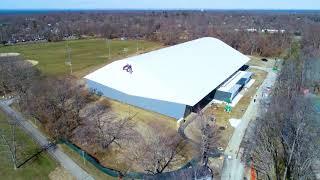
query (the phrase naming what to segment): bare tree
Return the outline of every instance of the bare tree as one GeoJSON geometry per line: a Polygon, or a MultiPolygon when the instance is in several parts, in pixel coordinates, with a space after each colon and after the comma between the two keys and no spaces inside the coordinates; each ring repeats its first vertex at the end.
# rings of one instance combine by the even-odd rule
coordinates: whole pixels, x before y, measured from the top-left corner
{"type": "Polygon", "coordinates": [[[176,171],[174,171],[164,174],[150,175],[146,175],[142,178],[146,180],[163,179],[177,180],[186,179],[213,179],[212,175],[212,171],[206,166],[200,166],[196,165],[188,168],[184,168],[176,171]]]}
{"type": "Polygon", "coordinates": [[[274,179],[280,179],[280,172],[284,170],[281,162],[283,161],[283,156],[280,149],[280,144],[279,140],[276,135],[279,130],[277,125],[272,124],[270,121],[266,121],[262,118],[260,118],[255,121],[255,125],[248,128],[252,128],[250,135],[253,138],[248,139],[246,146],[245,155],[247,159],[246,159],[249,165],[253,162],[254,167],[258,174],[258,177],[265,177],[269,180],[274,179]]]}
{"type": "Polygon", "coordinates": [[[103,148],[101,149],[107,149],[111,144],[115,144],[120,147],[121,147],[121,145],[120,141],[124,141],[125,140],[127,141],[131,139],[135,132],[133,129],[134,125],[133,119],[135,115],[131,116],[127,116],[122,118],[115,117],[117,116],[110,111],[109,112],[105,112],[101,114],[97,113],[96,117],[95,128],[97,131],[96,136],[96,140],[99,145],[103,148]]]}
{"type": "Polygon", "coordinates": [[[200,132],[200,152],[201,161],[203,165],[207,166],[209,157],[212,152],[217,148],[219,144],[218,141],[219,137],[218,133],[218,129],[215,122],[217,119],[213,116],[209,116],[200,111],[199,110],[198,115],[198,116],[196,120],[196,125],[200,132]]]}
{"type": "Polygon", "coordinates": [[[26,92],[31,85],[35,79],[37,76],[38,78],[39,73],[30,63],[23,61],[21,57],[1,57],[0,60],[1,65],[0,68],[0,93],[2,93],[5,95],[9,92],[15,93],[18,97],[24,96],[26,92]]]}
{"type": "Polygon", "coordinates": [[[246,150],[246,155],[248,162],[253,163],[254,167],[261,175],[265,176],[269,179],[308,179],[312,178],[313,174],[311,167],[313,161],[320,158],[319,153],[320,145],[319,140],[320,130],[316,126],[320,123],[316,120],[317,115],[314,110],[312,101],[313,96],[304,95],[304,89],[308,87],[308,78],[305,78],[305,64],[307,60],[296,54],[300,53],[293,53],[293,57],[299,59],[288,60],[283,66],[277,82],[273,90],[272,98],[269,106],[265,107],[268,111],[264,114],[262,114],[260,118],[256,120],[252,127],[250,140],[247,141],[246,150]]]}
{"type": "Polygon", "coordinates": [[[37,119],[44,124],[44,126],[52,136],[55,139],[64,138],[68,139],[72,137],[74,130],[81,124],[82,120],[80,116],[80,111],[85,105],[89,100],[88,93],[86,93],[84,87],[75,79],[71,77],[66,77],[64,78],[49,78],[41,80],[34,84],[34,86],[29,89],[27,95],[21,102],[25,102],[21,107],[30,115],[37,119]]]}
{"type": "Polygon", "coordinates": [[[98,145],[102,151],[104,151],[114,144],[121,148],[124,143],[130,141],[134,138],[136,133],[134,129],[135,124],[133,119],[136,115],[130,115],[123,117],[119,117],[110,109],[109,105],[102,102],[94,102],[84,108],[81,116],[86,120],[84,124],[78,128],[76,132],[77,136],[77,141],[79,141],[93,145],[98,145]]]}
{"type": "Polygon", "coordinates": [[[143,170],[148,173],[153,175],[162,173],[169,169],[173,167],[176,162],[179,161],[182,156],[182,151],[185,147],[186,143],[178,134],[170,134],[162,132],[148,132],[148,139],[144,140],[145,139],[140,139],[140,143],[132,144],[131,153],[131,160],[135,162],[145,169],[143,170]]]}

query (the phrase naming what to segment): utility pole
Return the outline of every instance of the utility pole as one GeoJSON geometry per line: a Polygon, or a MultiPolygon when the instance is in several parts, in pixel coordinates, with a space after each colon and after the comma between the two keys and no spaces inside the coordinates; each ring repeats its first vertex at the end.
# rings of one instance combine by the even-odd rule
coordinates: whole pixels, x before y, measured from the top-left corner
{"type": "Polygon", "coordinates": [[[83,149],[82,152],[82,154],[84,166],[86,164],[85,161],[85,156],[84,158],[85,154],[83,149]]]}
{"type": "Polygon", "coordinates": [[[14,162],[14,170],[18,169],[17,168],[17,163],[16,165],[17,161],[16,153],[17,155],[16,150],[16,142],[15,135],[16,135],[15,131],[15,127],[16,125],[14,121],[12,125],[11,124],[12,139],[12,146],[13,144],[12,151],[13,151],[12,156],[13,156],[12,158],[14,162]]]}
{"type": "Polygon", "coordinates": [[[139,50],[138,45],[138,38],[137,36],[136,43],[136,52],[137,54],[139,50]]]}
{"type": "Polygon", "coordinates": [[[66,50],[66,60],[65,64],[69,66],[70,66],[70,74],[72,74],[72,64],[71,53],[71,49],[68,45],[67,43],[66,50]]]}
{"type": "Polygon", "coordinates": [[[127,54],[127,53],[129,49],[127,48],[123,48],[123,52],[126,58],[127,54]]]}
{"type": "Polygon", "coordinates": [[[3,37],[3,29],[2,25],[0,25],[0,29],[1,31],[0,36],[1,34],[0,38],[2,39],[0,39],[0,43],[2,43],[4,38],[3,37]]]}
{"type": "Polygon", "coordinates": [[[6,38],[6,33],[7,35],[6,31],[5,26],[4,24],[0,24],[0,32],[1,30],[0,35],[1,40],[0,43],[1,43],[5,44],[6,38]]]}
{"type": "Polygon", "coordinates": [[[111,55],[110,44],[110,39],[107,38],[106,41],[108,48],[108,59],[110,60],[111,59],[111,55]]]}
{"type": "Polygon", "coordinates": [[[140,28],[139,24],[137,24],[137,28],[136,41],[136,53],[138,53],[139,49],[138,45],[139,41],[139,35],[140,31],[139,33],[140,28]]]}

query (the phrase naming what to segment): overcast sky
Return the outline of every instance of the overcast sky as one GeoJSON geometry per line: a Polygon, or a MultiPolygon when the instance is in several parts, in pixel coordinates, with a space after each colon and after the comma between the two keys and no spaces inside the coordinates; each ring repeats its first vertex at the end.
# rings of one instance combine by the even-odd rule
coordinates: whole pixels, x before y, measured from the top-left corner
{"type": "Polygon", "coordinates": [[[320,0],[0,0],[0,9],[320,9],[320,0]]]}

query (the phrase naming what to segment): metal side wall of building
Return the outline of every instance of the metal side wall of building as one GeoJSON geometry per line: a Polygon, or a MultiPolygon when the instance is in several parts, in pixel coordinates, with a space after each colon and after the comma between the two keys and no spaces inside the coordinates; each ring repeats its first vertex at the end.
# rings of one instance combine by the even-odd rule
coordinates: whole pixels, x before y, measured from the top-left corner
{"type": "Polygon", "coordinates": [[[233,93],[221,91],[217,90],[215,94],[214,99],[222,101],[226,101],[227,99],[231,98],[232,94],[233,93]]]}
{"type": "Polygon", "coordinates": [[[96,89],[96,91],[101,92],[103,96],[122,102],[148,110],[152,111],[172,117],[176,119],[180,119],[180,118],[184,117],[185,112],[186,108],[186,106],[187,105],[170,102],[153,99],[129,95],[117,90],[103,85],[93,81],[87,79],[87,84],[90,89],[96,89]]]}

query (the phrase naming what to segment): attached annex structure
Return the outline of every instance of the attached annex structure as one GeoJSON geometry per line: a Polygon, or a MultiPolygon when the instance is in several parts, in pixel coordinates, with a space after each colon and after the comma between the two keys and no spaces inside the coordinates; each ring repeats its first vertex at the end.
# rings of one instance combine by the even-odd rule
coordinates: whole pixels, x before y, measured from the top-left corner
{"type": "Polygon", "coordinates": [[[89,88],[100,92],[105,96],[115,100],[136,106],[163,114],[174,118],[179,119],[190,113],[202,100],[208,98],[208,96],[213,97],[217,88],[224,83],[240,69],[249,59],[249,58],[216,38],[206,37],[202,38],[154,51],[117,61],[111,63],[91,73],[84,77],[87,81],[89,88]]]}

